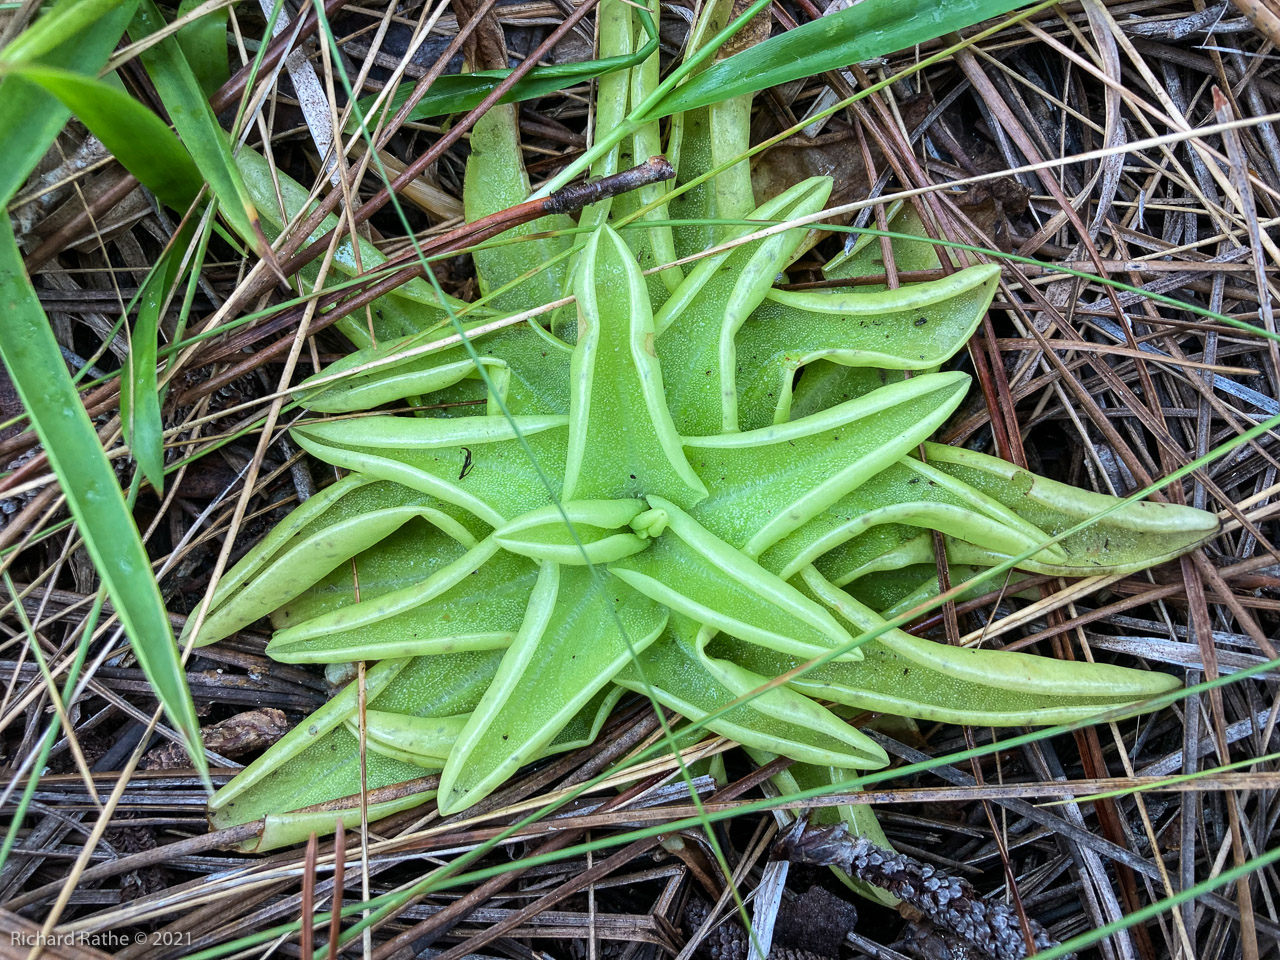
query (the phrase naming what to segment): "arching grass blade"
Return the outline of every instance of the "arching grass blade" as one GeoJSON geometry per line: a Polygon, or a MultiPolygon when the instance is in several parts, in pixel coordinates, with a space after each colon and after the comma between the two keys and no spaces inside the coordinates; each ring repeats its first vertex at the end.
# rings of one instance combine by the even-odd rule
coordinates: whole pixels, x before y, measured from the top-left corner
{"type": "MultiPolygon", "coordinates": [[[[15,76],[9,76],[0,81],[0,144],[0,199],[7,203],[15,194],[65,125],[71,112],[53,96],[28,80],[15,76]]],[[[88,74],[94,73],[103,65],[120,38],[132,14],[134,3],[126,3],[108,11],[100,19],[72,33],[47,52],[43,59],[44,64],[88,74]]],[[[77,6],[75,0],[57,6],[45,19],[54,18],[66,8],[77,6]]],[[[4,59],[11,60],[22,50],[11,44],[4,52],[4,59]]],[[[32,31],[28,30],[21,37],[27,37],[32,31]]]]}
{"type": "Polygon", "coordinates": [[[0,72],[22,77],[56,97],[88,127],[126,168],[168,206],[183,210],[194,199],[203,185],[204,179],[185,148],[156,114],[115,85],[70,71],[36,64],[0,66],[0,72]]]}
{"type": "MultiPolygon", "coordinates": [[[[228,9],[224,7],[206,14],[183,27],[177,33],[178,42],[202,89],[207,96],[211,96],[230,76],[228,55],[227,32],[228,9]]],[[[178,9],[179,16],[184,15],[200,5],[204,0],[182,0],[178,9]]]]}
{"type": "Polygon", "coordinates": [[[11,41],[0,53],[0,59],[8,61],[29,61],[42,58],[84,33],[93,31],[101,21],[122,7],[131,8],[136,4],[135,0],[64,0],[11,41]]]}
{"type": "Polygon", "coordinates": [[[667,94],[647,115],[650,120],[708,105],[904,49],[1000,15],[1027,4],[1030,0],[948,0],[944,4],[931,0],[867,0],[854,6],[808,23],[717,62],[667,94]]]}

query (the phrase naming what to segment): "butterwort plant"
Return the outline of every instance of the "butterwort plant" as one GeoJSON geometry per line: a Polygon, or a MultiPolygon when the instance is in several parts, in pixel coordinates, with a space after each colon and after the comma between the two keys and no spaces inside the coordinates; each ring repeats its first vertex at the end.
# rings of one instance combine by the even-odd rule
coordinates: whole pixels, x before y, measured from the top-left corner
{"type": "MultiPolygon", "coordinates": [[[[816,236],[804,226],[761,235],[761,227],[822,211],[832,182],[815,176],[771,197],[754,198],[744,162],[668,199],[664,183],[587,208],[578,222],[551,216],[474,255],[485,308],[456,324],[443,315],[466,306],[428,295],[375,310],[373,335],[343,326],[361,348],[297,389],[314,415],[292,430],[298,444],[342,477],[297,507],[222,579],[196,641],[210,644],[268,615],[276,630],[266,650],[279,662],[343,665],[366,660],[363,717],[352,682],[216,794],[211,807],[216,826],[263,820],[262,850],[359,818],[359,791],[369,789],[371,818],[424,802],[433,788],[441,814],[461,812],[498,790],[522,765],[593,740],[620,697],[634,690],[746,747],[760,761],[779,754],[795,760],[782,786],[811,786],[888,764],[886,753],[848,718],[877,713],[987,726],[1054,724],[1141,702],[1179,684],[1162,672],[947,645],[884,628],[885,619],[937,595],[935,531],[955,579],[1018,557],[1017,571],[1072,577],[1139,570],[1197,547],[1219,529],[1212,513],[1163,503],[1117,501],[1037,476],[986,454],[928,442],[968,394],[969,376],[943,367],[963,346],[992,302],[999,267],[945,261],[950,273],[929,283],[793,291],[778,282],[816,236]],[[715,245],[719,251],[682,267],[670,264],[715,245]],[[572,294],[572,308],[535,310],[572,294]]],[[[594,173],[610,173],[666,149],[686,185],[746,150],[750,96],[675,115],[665,144],[656,123],[638,126],[596,162],[594,173]]],[[[475,126],[466,178],[466,211],[473,220],[527,196],[514,107],[496,106],[475,126]]],[[[658,84],[658,57],[600,80],[596,129],[607,129],[658,84]]],[[[634,53],[653,29],[649,13],[624,0],[600,5],[601,57],[634,53]]],[[[880,241],[859,243],[827,265],[832,278],[884,273],[880,241]]],[[[892,244],[901,270],[944,266],[935,246],[922,238],[892,244]]],[[[690,50],[721,29],[732,7],[713,3],[695,27],[690,50]]],[[[918,214],[907,206],[891,212],[899,234],[923,234],[918,214]]],[[[877,832],[864,808],[843,810],[859,832],[877,832]]]]}

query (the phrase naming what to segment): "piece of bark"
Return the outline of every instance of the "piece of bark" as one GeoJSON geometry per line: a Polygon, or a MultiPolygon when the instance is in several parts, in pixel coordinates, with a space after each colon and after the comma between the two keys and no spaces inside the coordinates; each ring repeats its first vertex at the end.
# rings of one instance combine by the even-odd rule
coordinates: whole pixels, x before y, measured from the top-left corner
{"type": "MultiPolygon", "coordinates": [[[[202,728],[201,735],[206,748],[231,758],[270,746],[290,728],[284,711],[272,708],[262,708],[241,713],[215,724],[202,728]]],[[[185,750],[177,743],[167,743],[148,752],[139,765],[142,770],[167,770],[186,768],[190,762],[185,750]]]]}

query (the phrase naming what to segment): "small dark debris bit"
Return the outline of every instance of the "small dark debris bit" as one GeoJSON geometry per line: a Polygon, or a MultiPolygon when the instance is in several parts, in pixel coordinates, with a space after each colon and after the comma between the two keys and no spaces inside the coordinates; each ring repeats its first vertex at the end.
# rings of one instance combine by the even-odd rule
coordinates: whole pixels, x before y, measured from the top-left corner
{"type": "MultiPolygon", "coordinates": [[[[845,824],[827,828],[809,825],[803,817],[775,843],[773,858],[838,867],[855,878],[885,890],[919,911],[938,928],[975,947],[981,956],[1002,960],[1023,960],[1029,954],[1017,913],[1003,903],[982,900],[969,882],[949,876],[935,867],[898,852],[879,847],[865,838],[849,836],[845,824]]],[[[1037,951],[1057,945],[1040,923],[1028,920],[1037,951]]]]}
{"type": "MultiPolygon", "coordinates": [[[[708,933],[698,946],[695,954],[705,960],[747,960],[750,949],[750,937],[742,923],[730,915],[708,933]]],[[[695,895],[690,897],[685,909],[684,922],[686,934],[692,937],[706,920],[711,911],[711,904],[695,895]]],[[[833,960],[828,956],[803,949],[775,943],[769,953],[769,960],[833,960]]]]}

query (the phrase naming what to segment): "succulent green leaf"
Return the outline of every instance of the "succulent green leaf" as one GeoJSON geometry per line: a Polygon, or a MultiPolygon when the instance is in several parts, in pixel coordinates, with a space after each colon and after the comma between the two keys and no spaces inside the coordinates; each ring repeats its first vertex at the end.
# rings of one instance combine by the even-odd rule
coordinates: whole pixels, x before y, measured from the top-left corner
{"type": "MultiPolygon", "coordinates": [[[[358,739],[344,726],[357,712],[357,686],[352,682],[267,751],[212,797],[209,810],[215,829],[261,819],[265,820],[263,835],[251,848],[264,851],[304,840],[312,832],[331,833],[339,816],[348,827],[360,822],[361,763],[358,739]],[[323,804],[324,808],[298,814],[298,809],[323,804]]],[[[368,706],[408,716],[447,716],[472,710],[496,671],[501,654],[497,650],[409,660],[387,660],[370,668],[366,677],[366,698],[368,706]]],[[[424,776],[423,768],[373,751],[366,751],[366,785],[371,791],[424,776]]],[[[435,791],[418,791],[395,802],[369,805],[370,816],[376,818],[428,800],[435,791]]]]}
{"type": "MultiPolygon", "coordinates": [[[[367,710],[365,732],[367,749],[393,759],[434,771],[441,770],[470,718],[470,713],[444,717],[428,717],[402,713],[367,710]]],[[[602,689],[583,707],[540,753],[540,757],[573,749],[588,744],[594,740],[613,706],[624,691],[620,688],[602,689]]],[[[345,730],[355,738],[359,738],[359,724],[354,714],[344,721],[345,730]]]]}
{"type": "MultiPolygon", "coordinates": [[[[1177,679],[1161,673],[1140,671],[1103,664],[1065,661],[1003,651],[955,647],[911,636],[899,630],[890,630],[861,646],[866,655],[856,670],[839,671],[827,663],[796,678],[789,684],[795,689],[857,708],[939,721],[979,725],[1052,724],[1080,719],[1110,708],[1151,698],[1179,686],[1177,679]]],[[[801,574],[804,586],[860,632],[884,626],[879,616],[809,568],[801,574]]],[[[772,654],[768,659],[754,651],[738,651],[735,660],[776,675],[799,664],[772,654]]]]}
{"type": "Polygon", "coordinates": [[[583,251],[575,284],[579,315],[578,339],[572,358],[569,445],[564,478],[565,497],[635,497],[657,489],[686,508],[705,498],[708,491],[686,460],[664,396],[662,372],[654,348],[654,329],[648,294],[633,255],[617,233],[606,226],[592,235],[583,251]]]}
{"type": "MultiPolygon", "coordinates": [[[[652,203],[658,204],[643,214],[642,225],[623,231],[623,236],[642,270],[661,268],[677,259],[672,227],[664,222],[671,216],[665,204],[658,203],[670,188],[662,181],[616,197],[604,199],[582,211],[581,226],[597,226],[610,217],[619,222],[652,203]]],[[[660,54],[655,51],[624,74],[602,79],[597,88],[595,127],[608,130],[622,123],[630,109],[643,101],[658,84],[660,54]]],[[[631,3],[611,3],[600,6],[599,35],[600,53],[615,51],[620,54],[641,47],[649,37],[644,15],[631,3]]],[[[633,133],[601,157],[591,169],[595,175],[626,169],[664,152],[657,123],[637,124],[633,133]]],[[[652,305],[658,308],[684,277],[680,266],[670,266],[644,278],[652,305]]]]}
{"type": "MultiPolygon", "coordinates": [[[[834,783],[847,772],[887,763],[883,750],[841,718],[854,710],[955,722],[1018,725],[1078,719],[1167,690],[1175,681],[1160,674],[939,645],[885,629],[877,610],[902,611],[938,593],[934,538],[940,532],[954,579],[1026,553],[1021,569],[1065,575],[1135,569],[1195,547],[1218,531],[1212,515],[1151,504],[1119,511],[1055,545],[1047,540],[1114,505],[979,455],[924,443],[959,405],[970,382],[961,372],[934,372],[962,347],[989,304],[997,276],[993,266],[963,268],[931,242],[914,206],[890,209],[893,260],[900,271],[958,267],[950,277],[928,283],[794,293],[774,283],[815,234],[807,228],[787,229],[702,259],[688,271],[649,269],[757,229],[727,222],[752,215],[761,227],[821,208],[831,183],[816,177],[756,208],[745,161],[664,206],[664,184],[588,208],[575,249],[566,234],[497,245],[476,257],[482,291],[505,285],[496,331],[489,312],[468,312],[461,344],[440,300],[411,284],[376,304],[371,327],[341,327],[363,350],[301,385],[297,394],[319,411],[346,414],[409,400],[413,413],[304,423],[294,431],[303,448],[359,478],[292,518],[233,571],[212,612],[229,624],[267,610],[279,630],[267,649],[281,660],[329,663],[384,658],[399,673],[378,690],[361,725],[349,698],[248,770],[239,817],[258,818],[271,802],[290,812],[265,821],[264,846],[324,827],[315,810],[296,812],[299,799],[330,801],[323,817],[352,816],[362,734],[377,785],[413,783],[375,796],[378,805],[419,803],[436,785],[422,774],[441,768],[440,811],[459,811],[495,791],[522,764],[595,736],[622,689],[654,693],[661,703],[757,750],[798,759],[795,783],[834,783]],[[572,292],[578,304],[534,321],[524,312],[572,292]],[[691,214],[720,220],[687,229],[653,221],[691,214]],[[833,657],[812,673],[776,680],[819,654],[833,657]]],[[[658,127],[636,109],[657,102],[658,57],[650,55],[599,85],[596,122],[615,126],[588,158],[602,174],[658,152],[658,127]]],[[[475,133],[465,193],[471,220],[521,200],[528,187],[512,110],[492,111],[475,133]]],[[[745,148],[751,103],[705,103],[672,119],[671,156],[683,186],[745,148]]],[[[601,52],[628,57],[643,44],[629,0],[601,0],[601,52]]],[[[825,268],[830,277],[884,275],[886,243],[865,236],[825,268]]],[[[736,13],[733,0],[705,3],[688,49],[696,51],[736,13]]],[[[275,196],[261,159],[243,161],[252,190],[275,196]]],[[[699,89],[720,65],[705,66],[669,91],[677,99],[699,89]]],[[[876,832],[869,809],[833,812],[867,834],[876,832]]],[[[297,184],[280,182],[290,216],[309,206],[297,184]]],[[[351,273],[356,250],[339,248],[340,271],[351,273]]],[[[384,261],[360,246],[365,268],[384,261]]]]}
{"type": "Polygon", "coordinates": [[[647,540],[631,532],[629,525],[645,508],[642,500],[573,500],[535,510],[500,527],[494,533],[495,542],[505,550],[538,560],[573,565],[605,564],[639,552],[648,546],[647,540]],[[626,532],[618,532],[626,526],[626,532]]]}
{"type": "MultiPolygon", "coordinates": [[[[666,222],[672,217],[668,204],[660,201],[671,190],[666,182],[658,182],[614,199],[612,210],[617,218],[629,217],[643,207],[650,207],[633,227],[623,230],[622,234],[642,270],[658,270],[645,277],[653,308],[660,308],[683,280],[684,270],[674,262],[680,258],[675,244],[673,227],[666,222]]],[[[629,150],[624,150],[621,165],[636,164],[663,152],[658,123],[640,124],[632,136],[629,150]]],[[[657,53],[631,72],[632,103],[642,100],[646,91],[656,86],[658,81],[659,58],[657,53]]]]}
{"type": "MultiPolygon", "coordinates": [[[[246,845],[249,850],[264,852],[306,840],[311,833],[331,833],[339,817],[348,828],[360,823],[360,749],[357,716],[357,689],[353,682],[252,763],[211,801],[211,821],[216,829],[261,819],[263,833],[246,845]]],[[[411,731],[417,722],[429,729],[455,725],[457,717],[467,717],[496,671],[501,653],[490,651],[406,660],[388,660],[369,668],[366,679],[366,710],[366,785],[371,792],[417,779],[443,768],[443,760],[428,755],[442,746],[443,735],[425,750],[415,749],[415,743],[386,736],[398,724],[411,731]],[[375,732],[383,735],[376,743],[375,732]]],[[[577,748],[595,740],[623,690],[615,687],[600,691],[569,722],[543,751],[543,756],[577,748]]],[[[374,820],[428,801],[437,795],[429,780],[394,798],[368,804],[368,816],[374,820]]]]}
{"type": "MultiPolygon", "coordinates": [[[[761,559],[761,563],[787,580],[811,563],[877,525],[892,524],[937,531],[1011,557],[1033,549],[1049,539],[1049,534],[1028,522],[999,502],[932,466],[906,456],[848,494],[774,546],[761,559]]],[[[1037,559],[1045,563],[1061,563],[1067,556],[1058,546],[1043,547],[1037,559]]]]}
{"type": "Polygon", "coordinates": [[[383,416],[305,424],[294,428],[293,437],[310,453],[337,466],[400,483],[466,509],[485,522],[495,526],[546,503],[549,496],[542,476],[555,479],[557,486],[564,474],[567,417],[553,416],[508,418],[493,416],[460,418],[455,420],[415,419],[383,416]],[[530,452],[541,467],[543,476],[529,469],[530,452]]]}
{"type": "MultiPolygon", "coordinates": [[[[844,587],[867,575],[935,561],[932,534],[917,527],[896,523],[885,523],[877,526],[836,546],[826,554],[815,559],[814,566],[832,583],[844,587]]],[[[954,556],[955,542],[948,542],[947,558],[959,560],[954,556]]],[[[775,561],[785,567],[792,557],[781,555],[775,561]]]]}
{"type": "MultiPolygon", "coordinates": [[[[471,351],[457,341],[451,328],[444,327],[419,336],[404,337],[356,351],[300,384],[294,391],[310,409],[327,413],[350,412],[443,391],[467,378],[480,379],[471,351]]],[[[491,396],[487,405],[471,411],[499,415],[504,411],[514,414],[566,414],[571,348],[535,324],[521,323],[484,333],[485,321],[462,325],[498,394],[498,403],[491,396]]]]}
{"type": "MultiPolygon", "coordinates": [[[[365,731],[367,749],[393,759],[435,770],[441,770],[458,735],[466,724],[470,714],[438,717],[422,717],[375,710],[366,710],[365,731]]],[[[348,733],[359,738],[359,723],[355,716],[346,718],[344,725],[348,733]]]]}
{"type": "Polygon", "coordinates": [[[131,338],[131,350],[121,371],[120,406],[122,427],[134,458],[153,489],[162,495],[164,488],[164,432],[161,405],[163,391],[159,386],[156,366],[161,315],[171,293],[179,280],[184,257],[195,236],[197,222],[189,220],[179,230],[158,262],[148,274],[135,301],[137,314],[131,338]]]}
{"type": "MultiPolygon", "coordinates": [[[[295,392],[301,402],[310,409],[321,413],[339,413],[374,408],[402,399],[435,393],[476,374],[478,365],[469,356],[449,362],[405,363],[393,371],[382,365],[371,375],[354,375],[349,379],[308,392],[304,381],[295,392]]],[[[357,352],[346,358],[347,369],[351,369],[392,356],[403,349],[412,338],[405,338],[386,345],[357,352]]],[[[487,361],[489,378],[496,383],[505,379],[506,365],[500,362],[487,361]]],[[[325,378],[343,372],[336,364],[325,370],[325,378]]]]}
{"type": "Polygon", "coordinates": [[[256,544],[219,582],[196,644],[205,645],[228,635],[281,607],[345,562],[382,541],[414,517],[426,521],[468,548],[477,543],[473,530],[456,518],[462,512],[416,490],[353,473],[308,499],[256,544]]]}
{"type": "Polygon", "coordinates": [[[536,757],[575,714],[624,667],[631,657],[656,639],[667,622],[668,611],[620,583],[588,569],[545,563],[530,598],[526,617],[517,636],[503,658],[497,674],[456,743],[441,777],[439,806],[443,813],[457,812],[491,791],[521,766],[536,757]]]}
{"type": "MultiPolygon", "coordinates": [[[[658,334],[657,351],[666,372],[666,396],[678,431],[687,436],[703,436],[738,430],[737,366],[736,334],[751,313],[761,304],[776,278],[805,237],[806,228],[795,228],[746,243],[698,262],[664,304],[654,321],[658,334]]],[[[820,211],[831,191],[831,179],[817,176],[803,182],[757,208],[749,218],[763,221],[784,220],[820,211]]],[[[734,227],[734,237],[746,236],[753,231],[748,227],[734,227]]]]}
{"type": "MultiPolygon", "coordinates": [[[[908,612],[942,593],[939,583],[936,559],[931,559],[930,563],[905,566],[860,578],[846,586],[847,591],[865,605],[878,612],[886,621],[908,612]]],[[[1011,571],[997,583],[983,582],[961,590],[956,596],[956,602],[961,603],[992,591],[1002,591],[1003,596],[1035,600],[1041,596],[1036,589],[1022,589],[1019,585],[1029,575],[1016,571],[1011,571]]],[[[986,569],[948,561],[949,579],[956,585],[963,584],[986,569]]]]}
{"type": "MultiPolygon", "coordinates": [[[[450,315],[466,309],[467,303],[437,292],[425,279],[412,279],[371,304],[369,317],[362,311],[338,320],[335,325],[358,347],[367,347],[379,342],[414,334],[448,321],[450,315]]],[[[315,205],[308,190],[254,150],[242,149],[236,153],[235,161],[248,194],[260,218],[260,224],[268,239],[275,240],[288,224],[311,213],[315,205]]],[[[370,241],[357,237],[355,247],[349,237],[338,242],[331,261],[334,272],[345,277],[353,277],[380,268],[388,258],[370,241]]],[[[312,241],[341,226],[338,216],[330,214],[307,240],[312,241]]],[[[318,265],[310,264],[298,273],[311,284],[318,277],[318,265]]],[[[471,308],[467,316],[487,315],[488,310],[471,308]]]]}
{"type": "Polygon", "coordinates": [[[921,371],[934,368],[952,357],[971,336],[991,302],[1000,270],[992,264],[972,267],[942,279],[878,293],[835,291],[772,291],[738,334],[738,388],[742,429],[784,422],[790,418],[793,384],[798,370],[819,358],[848,366],[921,371]]]}
{"type": "MultiPolygon", "coordinates": [[[[1067,559],[1059,564],[1027,562],[1024,569],[1067,576],[1090,576],[1102,573],[1129,573],[1181,555],[1216,535],[1221,527],[1215,515],[1178,504],[1149,502],[1131,503],[1057,544],[1067,559]]],[[[1104,511],[1115,503],[1111,498],[1046,479],[994,457],[937,443],[927,443],[923,448],[929,465],[966,483],[1051,534],[1057,534],[1104,511]]]]}
{"type": "MultiPolygon", "coordinates": [[[[523,202],[529,196],[530,184],[521,157],[517,107],[499,103],[486,111],[472,128],[464,188],[464,210],[468,223],[523,202]]],[[[540,305],[562,297],[569,275],[568,253],[572,242],[569,236],[562,234],[476,250],[474,257],[481,292],[487,294],[520,277],[533,267],[558,257],[558,261],[521,282],[517,288],[498,295],[491,304],[498,309],[522,310],[526,305],[540,305]]],[[[497,239],[511,239],[573,228],[573,221],[566,214],[546,216],[515,227],[499,235],[497,239]]]]}
{"type": "MultiPolygon", "coordinates": [[[[947,249],[928,242],[929,232],[914,203],[899,201],[891,205],[886,216],[886,231],[921,238],[908,240],[901,237],[894,237],[889,240],[895,269],[899,272],[935,270],[943,264],[939,253],[947,249]]],[[[855,277],[882,276],[886,274],[886,266],[881,237],[868,233],[849,236],[853,243],[823,266],[823,274],[829,279],[846,279],[855,277]]],[[[857,288],[867,293],[890,289],[885,285],[876,284],[857,288]]],[[[954,257],[947,251],[948,260],[954,263],[954,257]]]]}
{"type": "MultiPolygon", "coordinates": [[[[774,706],[779,714],[789,717],[806,728],[819,740],[825,739],[841,742],[859,766],[887,766],[888,760],[882,749],[858,730],[807,698],[794,698],[786,687],[779,686],[760,697],[770,699],[770,706],[774,706]],[[774,698],[775,692],[782,695],[774,698]]],[[[718,634],[713,628],[703,626],[697,633],[695,647],[701,667],[737,698],[750,695],[770,684],[768,677],[755,673],[728,659],[717,658],[708,653],[708,645],[718,634]]],[[[849,758],[837,760],[828,757],[814,762],[837,762],[848,765],[849,758]]]]}
{"type": "MultiPolygon", "coordinates": [[[[868,511],[855,494],[775,548],[766,565],[792,573],[805,562],[814,562],[826,577],[841,587],[874,572],[933,562],[932,528],[947,533],[947,556],[952,563],[986,567],[997,565],[1105,510],[1111,499],[1044,479],[994,457],[927,442],[923,447],[928,464],[904,459],[896,474],[890,470],[876,480],[886,494],[881,498],[868,491],[878,502],[903,502],[916,495],[935,503],[914,519],[890,508],[868,511]],[[974,512],[947,525],[936,512],[942,498],[974,512]],[[902,469],[920,476],[914,493],[901,485],[902,469]],[[1009,539],[1020,523],[1028,542],[1019,547],[1017,538],[1009,539]],[[993,522],[1009,528],[1003,533],[992,526],[993,522]]],[[[1173,504],[1140,502],[1103,517],[1092,526],[1019,562],[1019,570],[1053,575],[1080,576],[1130,572],[1179,555],[1215,536],[1219,527],[1216,516],[1173,504]]]]}
{"type": "MultiPolygon", "coordinates": [[[[688,189],[670,203],[671,216],[684,222],[673,228],[675,253],[681,258],[697,254],[733,236],[732,230],[715,221],[745,218],[755,205],[752,192],[748,155],[752,97],[719,98],[700,109],[677,113],[672,119],[667,153],[681,183],[687,183],[729,163],[720,174],[688,189]]],[[[730,0],[715,0],[704,4],[686,45],[686,59],[698,53],[742,11],[740,5],[730,0]]],[[[647,96],[633,96],[633,109],[643,103],[647,96]]],[[[695,77],[710,66],[705,62],[694,70],[695,77]]],[[[645,94],[655,91],[657,83],[651,84],[645,94]]],[[[657,117],[646,125],[656,126],[657,117]]]]}
{"type": "Polygon", "coordinates": [[[696,636],[700,629],[696,622],[676,614],[664,636],[622,672],[614,682],[637,692],[652,692],[659,702],[691,720],[700,721],[719,713],[706,724],[713,732],[759,749],[781,752],[790,757],[804,757],[815,763],[842,763],[858,769],[881,767],[888,761],[881,749],[857,730],[812,701],[783,687],[775,687],[737,706],[730,706],[742,693],[764,687],[768,679],[739,668],[713,672],[705,669],[705,658],[699,651],[696,636]]]}
{"type": "Polygon", "coordinates": [[[367,600],[348,605],[276,632],[267,651],[282,662],[314,662],[329,663],[504,648],[512,641],[523,620],[528,597],[536,582],[537,564],[513,553],[501,552],[494,538],[488,539],[423,580],[367,600]]]}
{"type": "Polygon", "coordinates": [[[960,403],[969,380],[963,373],[922,375],[881,389],[799,421],[713,437],[686,438],[685,444],[691,463],[712,493],[691,512],[708,529],[753,558],[906,454],[935,430],[960,403]]]}
{"type": "MultiPolygon", "coordinates": [[[[902,371],[854,367],[836,364],[824,359],[818,359],[802,367],[792,391],[789,414],[791,420],[799,420],[836,405],[863,396],[880,387],[908,379],[902,371]]],[[[754,413],[758,419],[766,419],[766,414],[754,413]]],[[[744,429],[755,429],[747,426],[744,421],[744,429]]],[[[770,405],[774,402],[772,398],[768,398],[770,405]]]]}
{"type": "MultiPolygon", "coordinates": [[[[670,216],[680,222],[672,228],[674,253],[680,258],[692,256],[732,238],[734,229],[717,221],[740,219],[749,215],[754,205],[747,161],[740,161],[726,169],[723,175],[696,185],[673,199],[669,204],[670,216]]],[[[746,133],[749,128],[742,121],[750,117],[750,102],[745,98],[735,98],[677,116],[673,121],[669,150],[681,182],[688,182],[746,153],[750,146],[746,133]]]]}
{"type": "MultiPolygon", "coordinates": [[[[467,552],[467,546],[424,520],[412,519],[376,544],[353,556],[348,563],[341,563],[270,615],[271,625],[278,629],[284,629],[355,603],[376,598],[388,593],[419,583],[467,552]]],[[[459,517],[484,529],[488,528],[459,509],[459,517]]]]}
{"type": "Polygon", "coordinates": [[[544,754],[565,752],[587,746],[595,742],[614,708],[626,691],[620,687],[610,685],[602,689],[592,697],[556,735],[544,754]]]}
{"type": "MultiPolygon", "coordinates": [[[[629,4],[609,4],[597,8],[597,52],[602,58],[629,57],[633,51],[633,7],[629,4]]],[[[628,111],[630,84],[630,69],[601,76],[596,84],[594,124],[603,129],[612,129],[624,122],[628,111]]],[[[592,163],[590,172],[592,177],[610,176],[620,171],[621,144],[616,144],[592,163]]],[[[580,227],[598,227],[609,218],[612,198],[605,198],[585,208],[579,218],[580,227]]]]}
{"type": "MultiPolygon", "coordinates": [[[[823,608],[707,530],[673,503],[652,495],[648,503],[666,514],[667,527],[648,550],[609,565],[609,570],[633,588],[697,622],[710,625],[744,641],[806,656],[817,656],[852,640],[838,622],[823,608]]],[[[857,651],[842,655],[841,659],[858,659],[857,651]]]]}

